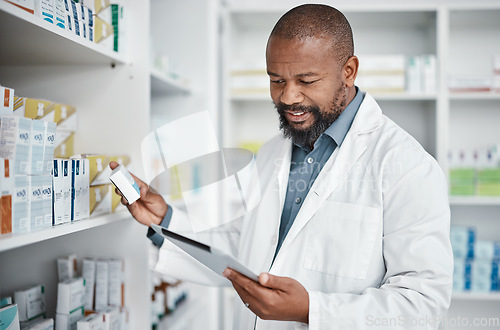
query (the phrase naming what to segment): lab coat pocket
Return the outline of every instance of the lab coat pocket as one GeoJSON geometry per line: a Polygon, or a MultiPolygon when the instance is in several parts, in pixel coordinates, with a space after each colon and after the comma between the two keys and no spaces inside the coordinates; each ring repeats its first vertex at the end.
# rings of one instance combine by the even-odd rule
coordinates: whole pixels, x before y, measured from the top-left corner
{"type": "Polygon", "coordinates": [[[382,214],[381,209],[353,204],[326,201],[324,206],[318,210],[309,223],[312,227],[306,242],[304,268],[340,277],[362,280],[366,278],[371,257],[377,240],[377,236],[381,236],[382,214]]]}

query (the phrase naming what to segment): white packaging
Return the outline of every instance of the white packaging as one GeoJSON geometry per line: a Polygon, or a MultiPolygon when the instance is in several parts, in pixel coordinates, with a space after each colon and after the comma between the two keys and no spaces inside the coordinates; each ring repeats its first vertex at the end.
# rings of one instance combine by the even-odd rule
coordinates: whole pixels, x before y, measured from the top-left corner
{"type": "Polygon", "coordinates": [[[54,24],[59,27],[63,29],[66,29],[66,12],[64,0],[54,0],[54,24]]]}
{"type": "Polygon", "coordinates": [[[129,312],[127,308],[125,307],[121,307],[120,310],[120,318],[121,320],[120,325],[120,329],[123,330],[128,330],[129,328],[129,312]]]}
{"type": "Polygon", "coordinates": [[[14,160],[14,169],[16,174],[26,174],[28,167],[30,138],[32,121],[31,119],[15,116],[8,115],[1,118],[0,139],[0,157],[14,160]]]}
{"type": "Polygon", "coordinates": [[[383,74],[405,74],[406,59],[404,55],[398,54],[393,55],[359,55],[359,74],[376,74],[374,75],[383,74]]]}
{"type": "Polygon", "coordinates": [[[47,319],[43,318],[39,318],[37,319],[27,323],[23,323],[21,329],[22,330],[54,330],[54,319],[51,318],[47,319]]]}
{"type": "Polygon", "coordinates": [[[89,171],[90,167],[89,163],[89,159],[81,159],[80,164],[80,181],[79,185],[81,190],[81,198],[79,203],[80,207],[80,213],[81,219],[89,218],[90,214],[90,199],[89,192],[90,194],[89,183],[89,171]]]}
{"type": "Polygon", "coordinates": [[[35,4],[34,11],[35,16],[40,17],[45,21],[50,22],[48,23],[54,24],[55,6],[55,0],[35,0],[35,4]]]}
{"type": "Polygon", "coordinates": [[[66,24],[65,26],[67,31],[69,31],[73,33],[75,33],[74,30],[74,19],[70,13],[66,11],[65,14],[65,20],[66,24]]]}
{"type": "Polygon", "coordinates": [[[500,258],[500,241],[484,240],[477,240],[474,245],[474,258],[477,259],[484,259],[491,260],[495,258],[500,258]]]}
{"type": "Polygon", "coordinates": [[[475,232],[474,228],[462,226],[451,226],[450,231],[450,237],[454,258],[470,258],[474,257],[474,252],[475,232]]]}
{"type": "Polygon", "coordinates": [[[20,330],[20,324],[19,313],[17,304],[11,304],[0,308],[0,323],[1,329],[10,330],[20,330]]]}
{"type": "Polygon", "coordinates": [[[122,195],[127,201],[130,204],[134,203],[138,199],[140,198],[140,188],[126,168],[122,165],[120,165],[113,170],[112,171],[109,179],[118,190],[120,191],[122,195]]]}
{"type": "Polygon", "coordinates": [[[83,278],[84,277],[80,277],[67,280],[58,284],[57,303],[57,308],[56,312],[60,314],[69,314],[73,311],[79,309],[83,307],[85,303],[85,282],[83,278]]]}
{"type": "Polygon", "coordinates": [[[64,202],[64,222],[71,222],[72,198],[73,197],[72,190],[72,168],[73,164],[71,160],[64,160],[63,173],[63,184],[64,198],[63,196],[64,202]]]}
{"type": "Polygon", "coordinates": [[[110,0],[82,0],[84,6],[88,7],[94,14],[94,15],[99,14],[99,13],[110,5],[110,0]]]}
{"type": "Polygon", "coordinates": [[[43,173],[46,174],[50,174],[52,173],[55,143],[56,133],[56,123],[44,121],[44,144],[43,149],[44,147],[43,155],[44,166],[43,173]]]}
{"type": "Polygon", "coordinates": [[[469,76],[452,76],[449,80],[449,88],[451,92],[458,92],[456,93],[465,92],[487,92],[491,90],[492,80],[490,76],[475,76],[471,75],[469,76]]]}
{"type": "Polygon", "coordinates": [[[119,307],[109,307],[104,311],[102,312],[104,316],[105,325],[105,329],[108,330],[121,330],[121,317],[119,307]]]}
{"type": "Polygon", "coordinates": [[[42,212],[44,220],[44,227],[48,227],[52,226],[52,208],[53,204],[52,185],[52,175],[41,175],[42,185],[42,212]]]}
{"type": "Polygon", "coordinates": [[[27,11],[32,14],[34,14],[34,1],[36,0],[8,0],[6,1],[16,5],[21,8],[27,11]]]}
{"type": "Polygon", "coordinates": [[[76,274],[77,268],[77,258],[76,254],[71,254],[69,256],[57,259],[58,276],[59,282],[63,282],[74,278],[76,274]]]}
{"type": "Polygon", "coordinates": [[[359,75],[356,81],[360,88],[364,90],[376,92],[405,92],[405,74],[397,74],[391,75],[387,75],[359,75]]]}
{"type": "Polygon", "coordinates": [[[428,94],[437,92],[437,59],[435,55],[422,55],[422,70],[423,68],[422,74],[423,92],[428,94]]]}
{"type": "Polygon", "coordinates": [[[46,226],[43,209],[43,199],[42,195],[43,183],[43,178],[40,176],[27,176],[28,190],[28,200],[30,219],[30,231],[34,231],[40,229],[46,228],[46,226]]]}
{"type": "Polygon", "coordinates": [[[28,289],[14,292],[14,300],[18,307],[19,315],[19,319],[21,322],[31,320],[37,317],[45,315],[46,310],[45,309],[46,305],[45,300],[45,289],[43,285],[38,285],[28,289]]]}
{"type": "Polygon", "coordinates": [[[124,264],[123,260],[119,259],[113,259],[108,261],[108,275],[109,273],[108,282],[109,295],[108,298],[108,305],[113,306],[123,306],[123,299],[122,294],[124,291],[123,282],[124,264]]]}
{"type": "Polygon", "coordinates": [[[101,311],[105,310],[108,306],[109,287],[108,286],[109,273],[108,268],[108,262],[105,260],[97,260],[96,263],[96,271],[95,294],[95,311],[101,311]]]}
{"type": "Polygon", "coordinates": [[[68,160],[62,159],[54,159],[53,164],[53,211],[53,224],[57,225],[69,222],[70,221],[71,201],[71,183],[69,179],[69,187],[67,183],[68,160]]]}
{"type": "Polygon", "coordinates": [[[2,234],[7,234],[12,232],[12,204],[14,192],[14,174],[10,165],[12,162],[8,159],[0,158],[0,180],[1,200],[1,204],[2,214],[0,218],[1,227],[0,232],[2,234]]]}
{"type": "Polygon", "coordinates": [[[73,330],[77,328],[77,322],[82,319],[84,318],[84,311],[83,307],[75,310],[68,314],[62,314],[56,313],[56,326],[55,330],[73,330]]]}
{"type": "Polygon", "coordinates": [[[460,292],[465,290],[466,268],[466,266],[465,259],[461,258],[454,258],[453,282],[453,291],[455,291],[460,292]]]}
{"type": "Polygon", "coordinates": [[[81,220],[80,207],[81,194],[81,190],[79,186],[80,182],[80,163],[81,163],[79,159],[71,159],[70,162],[72,162],[72,191],[71,214],[71,221],[76,221],[81,220]]]}
{"type": "Polygon", "coordinates": [[[471,281],[470,290],[476,292],[488,292],[492,290],[492,264],[491,260],[475,260],[472,262],[471,273],[471,281]]]}
{"type": "Polygon", "coordinates": [[[9,87],[0,86],[0,94],[2,98],[0,105],[0,117],[4,115],[12,115],[13,113],[14,97],[14,89],[8,88],[9,87]]]}
{"type": "Polygon", "coordinates": [[[492,59],[493,73],[496,75],[500,75],[500,54],[493,54],[492,59]]]}
{"type": "Polygon", "coordinates": [[[406,73],[406,89],[408,93],[415,94],[421,93],[423,90],[423,84],[422,80],[423,68],[422,57],[418,56],[410,56],[408,59],[406,73]]]}
{"type": "Polygon", "coordinates": [[[45,123],[40,120],[32,120],[30,139],[31,139],[30,147],[29,152],[29,158],[28,162],[30,165],[27,169],[28,174],[38,175],[43,174],[44,168],[44,147],[45,123]]]}
{"type": "Polygon", "coordinates": [[[85,317],[77,322],[77,330],[106,330],[104,320],[104,318],[103,314],[98,313],[96,314],[91,314],[85,317]]]}
{"type": "Polygon", "coordinates": [[[28,198],[28,177],[25,175],[14,175],[14,193],[12,197],[12,233],[25,233],[30,231],[30,216],[28,198]]]}
{"type": "Polygon", "coordinates": [[[85,287],[85,298],[86,298],[84,306],[85,310],[94,310],[93,301],[94,303],[94,292],[96,276],[96,261],[91,259],[85,258],[82,262],[82,276],[84,279],[86,284],[85,287]]]}

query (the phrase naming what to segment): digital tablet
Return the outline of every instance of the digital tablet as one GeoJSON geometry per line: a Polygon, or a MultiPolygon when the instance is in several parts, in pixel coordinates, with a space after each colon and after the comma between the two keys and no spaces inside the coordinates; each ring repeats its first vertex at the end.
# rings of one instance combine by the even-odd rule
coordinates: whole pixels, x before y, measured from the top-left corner
{"type": "Polygon", "coordinates": [[[222,276],[223,271],[227,268],[233,269],[258,283],[258,276],[251,271],[232,256],[224,251],[220,250],[197,241],[168,230],[158,225],[152,224],[150,225],[155,231],[190,255],[219,275],[222,276]]]}

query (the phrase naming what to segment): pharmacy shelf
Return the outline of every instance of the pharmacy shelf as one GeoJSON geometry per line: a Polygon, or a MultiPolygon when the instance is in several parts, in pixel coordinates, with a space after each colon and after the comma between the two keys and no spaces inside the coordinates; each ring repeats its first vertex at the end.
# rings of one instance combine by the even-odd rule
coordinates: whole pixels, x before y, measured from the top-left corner
{"type": "Polygon", "coordinates": [[[171,313],[161,318],[161,319],[157,328],[159,330],[172,330],[191,329],[192,324],[193,320],[199,319],[199,315],[205,311],[207,302],[201,297],[193,297],[191,292],[188,292],[187,298],[179,304],[177,308],[171,313]]]}
{"type": "Polygon", "coordinates": [[[488,292],[484,293],[474,292],[453,292],[452,295],[452,300],[471,301],[496,301],[500,302],[500,293],[496,292],[488,292]]]}
{"type": "Polygon", "coordinates": [[[475,100],[473,101],[480,100],[500,100],[500,93],[489,92],[485,92],[479,93],[475,92],[477,93],[450,93],[449,97],[451,101],[456,100],[475,100]]]}
{"type": "Polygon", "coordinates": [[[151,78],[151,91],[153,95],[162,94],[187,94],[191,92],[190,88],[182,83],[182,81],[174,79],[165,75],[157,69],[152,69],[150,74],[151,78]]]}
{"type": "Polygon", "coordinates": [[[10,40],[10,42],[4,42],[0,50],[0,65],[59,65],[82,64],[124,64],[128,61],[121,55],[98,44],[77,36],[73,33],[62,29],[5,1],[0,1],[0,40],[10,40]]]}
{"type": "Polygon", "coordinates": [[[119,221],[124,221],[131,218],[131,217],[128,211],[124,210],[116,213],[99,216],[71,223],[64,224],[45,229],[27,233],[14,233],[2,235],[0,237],[0,253],[13,249],[21,247],[66,235],[102,226],[119,221]]]}
{"type": "MultiPolygon", "coordinates": [[[[386,94],[372,94],[375,99],[381,101],[436,101],[438,95],[434,94],[420,94],[398,93],[388,93],[386,94]]],[[[261,101],[267,101],[271,102],[271,98],[269,94],[265,94],[258,93],[256,94],[233,95],[229,98],[234,102],[261,101]]]]}
{"type": "Polygon", "coordinates": [[[500,206],[500,197],[492,196],[493,197],[483,196],[450,196],[449,199],[450,205],[455,206],[500,206]]]}

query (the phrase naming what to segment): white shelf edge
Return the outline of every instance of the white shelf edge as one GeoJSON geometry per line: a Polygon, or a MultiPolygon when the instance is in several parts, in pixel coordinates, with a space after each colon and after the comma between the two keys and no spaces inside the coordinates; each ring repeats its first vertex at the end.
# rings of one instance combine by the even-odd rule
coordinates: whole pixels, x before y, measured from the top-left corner
{"type": "Polygon", "coordinates": [[[73,233],[74,233],[120,221],[132,218],[128,211],[124,210],[118,212],[89,218],[75,222],[53,226],[48,228],[26,233],[13,233],[2,235],[0,235],[0,253],[13,249],[29,245],[43,241],[73,233]]]}
{"type": "Polygon", "coordinates": [[[450,100],[454,101],[455,100],[500,100],[500,93],[490,92],[474,93],[470,92],[472,93],[450,93],[449,96],[450,100]]]}
{"type": "Polygon", "coordinates": [[[452,295],[452,300],[471,301],[496,301],[500,302],[500,293],[498,292],[481,293],[477,292],[453,292],[452,295]]]}
{"type": "Polygon", "coordinates": [[[78,36],[69,31],[64,30],[61,28],[49,23],[34,15],[12,4],[5,1],[0,1],[0,10],[20,19],[25,21],[27,24],[31,24],[37,26],[41,29],[48,31],[62,38],[68,39],[68,40],[87,48],[117,63],[124,64],[129,63],[122,55],[107,49],[95,43],[78,36]]]}
{"type": "Polygon", "coordinates": [[[494,206],[500,206],[500,197],[492,196],[493,197],[481,196],[450,196],[449,199],[450,205],[463,206],[472,206],[476,205],[478,206],[482,205],[487,206],[489,205],[494,206]]]}
{"type": "Polygon", "coordinates": [[[150,75],[153,80],[151,88],[156,92],[164,91],[165,93],[171,92],[190,93],[191,89],[183,84],[179,81],[166,76],[157,69],[151,68],[150,71],[150,75]]]}

